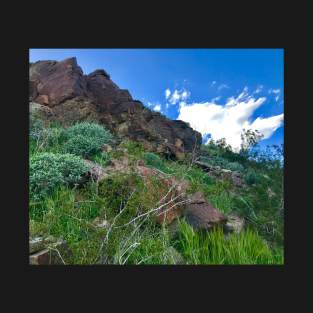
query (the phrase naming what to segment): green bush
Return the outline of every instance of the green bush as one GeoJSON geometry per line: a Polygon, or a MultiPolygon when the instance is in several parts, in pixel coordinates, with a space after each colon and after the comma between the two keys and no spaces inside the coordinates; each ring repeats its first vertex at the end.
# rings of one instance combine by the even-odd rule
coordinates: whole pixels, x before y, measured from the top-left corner
{"type": "Polygon", "coordinates": [[[229,162],[227,165],[227,169],[231,170],[232,171],[243,172],[244,170],[244,168],[240,163],[236,162],[229,162]]]}
{"type": "Polygon", "coordinates": [[[163,162],[161,158],[157,155],[153,153],[149,152],[148,152],[144,154],[144,159],[147,165],[153,166],[154,167],[159,168],[163,166],[163,162]]]}
{"type": "Polygon", "coordinates": [[[30,118],[30,126],[29,130],[30,146],[30,152],[40,151],[44,151],[48,150],[52,152],[56,152],[60,150],[62,143],[64,139],[64,129],[59,126],[49,127],[45,127],[43,121],[38,117],[31,113],[30,118]]]}
{"type": "Polygon", "coordinates": [[[50,193],[55,188],[63,184],[72,185],[78,183],[84,173],[88,172],[88,167],[81,158],[70,154],[57,154],[45,152],[46,153],[40,153],[35,155],[30,158],[30,194],[33,199],[38,199],[50,193]]]}
{"type": "Polygon", "coordinates": [[[44,127],[43,121],[33,114],[30,114],[29,125],[29,133],[30,139],[32,139],[36,141],[38,141],[42,138],[44,127]]]}
{"type": "Polygon", "coordinates": [[[244,176],[245,182],[249,185],[253,185],[259,182],[260,178],[256,171],[253,169],[248,169],[248,170],[244,176]]]}
{"type": "Polygon", "coordinates": [[[112,134],[102,126],[95,123],[84,122],[78,123],[66,129],[65,133],[66,141],[64,145],[64,150],[65,152],[85,157],[91,156],[100,151],[101,147],[105,144],[110,143],[113,138],[112,134]]]}
{"type": "Polygon", "coordinates": [[[143,158],[144,160],[147,165],[158,169],[168,174],[172,174],[173,172],[173,170],[167,166],[165,162],[161,157],[156,154],[149,152],[145,152],[143,158]]]}

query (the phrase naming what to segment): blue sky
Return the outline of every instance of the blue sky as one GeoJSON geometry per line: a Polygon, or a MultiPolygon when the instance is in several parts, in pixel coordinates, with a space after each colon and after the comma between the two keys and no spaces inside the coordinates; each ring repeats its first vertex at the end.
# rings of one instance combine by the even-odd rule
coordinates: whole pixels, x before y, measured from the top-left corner
{"type": "Polygon", "coordinates": [[[234,147],[239,145],[238,137],[242,128],[259,129],[267,138],[261,141],[261,146],[283,143],[284,81],[284,70],[283,49],[30,49],[30,61],[47,60],[62,60],[69,57],[75,56],[84,73],[88,74],[96,69],[105,69],[110,75],[112,80],[121,88],[129,90],[133,98],[141,101],[152,109],[157,110],[173,120],[179,118],[188,122],[205,136],[209,134],[216,140],[223,136],[234,147]]]}

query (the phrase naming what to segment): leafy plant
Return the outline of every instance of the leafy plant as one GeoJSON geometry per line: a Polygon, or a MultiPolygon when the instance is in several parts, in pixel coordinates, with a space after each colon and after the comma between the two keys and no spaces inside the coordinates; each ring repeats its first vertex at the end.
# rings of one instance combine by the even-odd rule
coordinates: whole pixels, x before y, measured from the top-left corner
{"type": "Polygon", "coordinates": [[[57,154],[45,152],[46,153],[40,153],[35,155],[30,158],[30,174],[29,178],[30,186],[30,195],[34,198],[40,198],[47,195],[55,188],[63,184],[73,185],[79,182],[83,175],[88,171],[88,167],[81,158],[70,154],[57,154]]]}
{"type": "Polygon", "coordinates": [[[248,170],[244,176],[245,181],[248,185],[252,185],[257,183],[258,181],[259,183],[260,178],[256,171],[255,170],[250,168],[249,170],[248,168],[248,170]]]}
{"type": "Polygon", "coordinates": [[[112,134],[102,126],[96,123],[82,122],[83,123],[78,123],[70,127],[65,131],[65,135],[67,139],[64,145],[64,150],[65,152],[85,157],[89,157],[93,155],[99,151],[103,145],[111,142],[113,138],[112,134]]]}

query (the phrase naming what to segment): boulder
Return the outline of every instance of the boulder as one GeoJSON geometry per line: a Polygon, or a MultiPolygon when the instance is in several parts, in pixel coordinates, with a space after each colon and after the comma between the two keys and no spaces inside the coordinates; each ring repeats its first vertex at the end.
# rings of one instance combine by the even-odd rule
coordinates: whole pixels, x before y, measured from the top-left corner
{"type": "Polygon", "coordinates": [[[208,202],[206,200],[204,196],[201,192],[197,192],[189,196],[189,202],[185,206],[184,214],[186,217],[186,221],[192,226],[196,229],[202,229],[209,230],[216,226],[223,226],[227,221],[226,216],[220,212],[215,208],[208,202]]]}
{"type": "Polygon", "coordinates": [[[64,259],[72,256],[72,252],[69,248],[66,241],[61,239],[57,239],[51,236],[45,238],[41,237],[30,238],[29,243],[29,248],[30,252],[29,261],[31,265],[42,265],[61,264],[65,264],[64,259]]]}
{"type": "MultiPolygon", "coordinates": [[[[103,179],[104,178],[109,176],[109,175],[105,169],[105,168],[89,160],[84,160],[84,162],[88,165],[89,169],[86,176],[86,180],[91,180],[97,182],[103,179]]],[[[85,182],[85,179],[82,181],[85,182]]]]}
{"type": "Polygon", "coordinates": [[[93,221],[92,223],[94,227],[99,228],[108,228],[109,224],[109,222],[105,219],[98,217],[96,217],[93,221]]]}
{"type": "Polygon", "coordinates": [[[61,61],[39,61],[31,64],[29,71],[29,100],[51,108],[58,121],[63,125],[67,125],[77,121],[94,120],[103,124],[114,133],[143,143],[146,150],[164,154],[171,158],[182,159],[188,154],[199,148],[202,140],[201,134],[190,127],[184,121],[170,120],[159,113],[151,111],[138,100],[134,100],[128,90],[121,89],[111,80],[109,75],[103,70],[97,70],[85,76],[74,57],[61,61]]]}

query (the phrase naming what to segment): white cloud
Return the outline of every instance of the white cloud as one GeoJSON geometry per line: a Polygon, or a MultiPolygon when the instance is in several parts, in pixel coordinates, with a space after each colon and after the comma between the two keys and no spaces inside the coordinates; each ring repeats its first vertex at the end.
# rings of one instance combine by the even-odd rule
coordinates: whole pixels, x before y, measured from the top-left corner
{"type": "Polygon", "coordinates": [[[269,94],[274,93],[275,94],[279,94],[280,93],[280,89],[269,89],[268,92],[269,94]]]}
{"type": "Polygon", "coordinates": [[[185,100],[190,97],[190,92],[186,90],[178,90],[176,89],[171,93],[169,89],[167,89],[166,92],[169,91],[167,94],[168,94],[168,101],[173,105],[177,104],[179,101],[184,100],[185,100]]]}
{"type": "Polygon", "coordinates": [[[166,99],[168,99],[171,93],[170,89],[166,89],[165,91],[165,95],[166,99]]]}
{"type": "Polygon", "coordinates": [[[269,89],[268,92],[269,94],[273,94],[277,95],[275,96],[275,100],[277,103],[280,97],[281,90],[279,89],[269,89]]]}
{"type": "Polygon", "coordinates": [[[256,91],[255,89],[254,94],[257,94],[261,92],[263,88],[263,85],[259,85],[258,87],[257,85],[256,91]]]}
{"type": "Polygon", "coordinates": [[[219,85],[217,89],[219,90],[219,91],[223,89],[230,88],[229,86],[225,84],[220,84],[222,85],[219,85]]]}
{"type": "Polygon", "coordinates": [[[161,105],[160,104],[156,104],[153,109],[155,111],[156,111],[160,112],[161,110],[161,105]]]}
{"type": "Polygon", "coordinates": [[[175,104],[179,101],[180,97],[180,95],[178,91],[178,90],[175,89],[173,93],[172,94],[172,95],[169,100],[169,101],[171,104],[175,104]]]}
{"type": "Polygon", "coordinates": [[[188,122],[192,127],[198,131],[204,136],[210,134],[212,139],[215,140],[225,138],[227,143],[231,145],[235,152],[240,149],[241,141],[241,134],[243,129],[247,129],[258,130],[264,135],[264,139],[269,138],[274,132],[278,128],[283,124],[283,114],[266,118],[258,118],[251,122],[251,118],[255,110],[261,106],[266,100],[265,96],[257,99],[247,94],[248,89],[246,86],[238,97],[232,97],[228,99],[224,105],[220,105],[210,102],[186,104],[180,105],[178,119],[188,122]]]}
{"type": "Polygon", "coordinates": [[[189,95],[187,91],[183,91],[181,94],[181,99],[183,100],[187,99],[189,95]]]}
{"type": "Polygon", "coordinates": [[[222,98],[220,97],[222,96],[218,96],[218,97],[213,98],[212,97],[211,102],[214,103],[222,98]]]}
{"type": "Polygon", "coordinates": [[[211,85],[209,86],[212,87],[216,84],[216,81],[212,81],[211,85]]]}
{"type": "Polygon", "coordinates": [[[263,140],[268,138],[280,127],[283,122],[284,118],[284,114],[280,114],[280,115],[264,118],[259,117],[251,124],[251,128],[259,130],[264,136],[263,140]]]}

